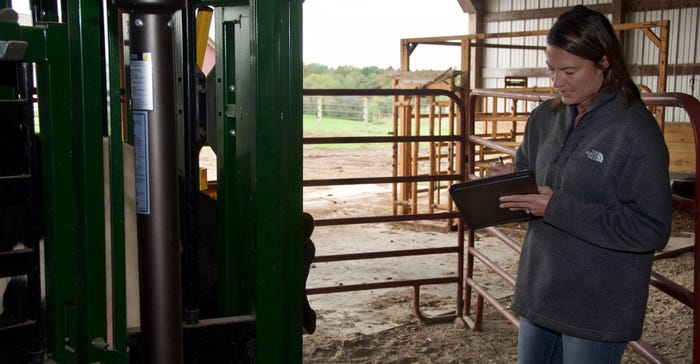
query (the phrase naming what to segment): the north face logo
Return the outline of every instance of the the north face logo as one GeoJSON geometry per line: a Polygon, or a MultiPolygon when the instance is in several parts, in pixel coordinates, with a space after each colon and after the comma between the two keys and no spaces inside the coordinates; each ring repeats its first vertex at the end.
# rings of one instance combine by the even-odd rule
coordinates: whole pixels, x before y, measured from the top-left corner
{"type": "Polygon", "coordinates": [[[604,155],[600,152],[596,150],[592,149],[586,151],[586,156],[590,159],[599,163],[603,163],[604,159],[604,155]]]}

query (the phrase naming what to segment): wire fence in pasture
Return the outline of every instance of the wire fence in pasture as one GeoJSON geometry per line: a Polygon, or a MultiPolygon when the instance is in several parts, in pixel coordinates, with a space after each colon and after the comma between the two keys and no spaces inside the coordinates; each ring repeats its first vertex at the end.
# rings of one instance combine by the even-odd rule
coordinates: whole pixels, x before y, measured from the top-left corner
{"type": "Polygon", "coordinates": [[[324,118],[334,118],[367,122],[384,121],[392,120],[393,102],[391,98],[376,96],[367,96],[363,97],[351,96],[303,96],[303,115],[315,115],[320,121],[324,118]]]}

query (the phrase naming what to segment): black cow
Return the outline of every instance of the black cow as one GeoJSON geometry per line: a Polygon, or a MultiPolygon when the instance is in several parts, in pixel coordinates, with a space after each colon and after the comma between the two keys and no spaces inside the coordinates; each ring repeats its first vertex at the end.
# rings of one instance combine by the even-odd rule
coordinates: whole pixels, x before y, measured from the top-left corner
{"type": "MultiPolygon", "coordinates": [[[[197,219],[198,240],[196,249],[198,253],[197,266],[199,277],[196,281],[198,293],[196,302],[199,306],[199,315],[201,319],[217,317],[218,307],[218,296],[217,225],[217,201],[199,190],[195,195],[195,204],[197,219]]],[[[316,314],[309,304],[305,288],[311,264],[315,257],[315,246],[311,239],[315,225],[314,218],[309,213],[303,212],[302,216],[303,230],[303,270],[304,274],[303,295],[303,314],[302,319],[304,332],[310,334],[315,331],[316,319],[316,314]]],[[[187,277],[183,277],[183,294],[188,294],[186,281],[187,277]]],[[[186,262],[188,257],[183,257],[183,266],[186,262]]],[[[185,182],[181,178],[179,183],[185,182]]]]}
{"type": "Polygon", "coordinates": [[[311,264],[315,257],[315,246],[310,238],[313,232],[315,225],[313,217],[308,213],[304,212],[303,215],[303,267],[304,271],[303,314],[302,318],[304,333],[311,334],[315,331],[316,325],[316,313],[311,307],[308,300],[306,292],[306,284],[310,269],[311,264]]]}

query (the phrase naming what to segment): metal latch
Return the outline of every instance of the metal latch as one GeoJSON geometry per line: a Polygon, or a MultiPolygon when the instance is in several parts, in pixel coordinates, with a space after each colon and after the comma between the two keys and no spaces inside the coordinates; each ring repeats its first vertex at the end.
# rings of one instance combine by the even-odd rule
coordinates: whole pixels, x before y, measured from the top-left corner
{"type": "Polygon", "coordinates": [[[23,61],[28,45],[26,41],[20,41],[14,40],[6,41],[0,40],[0,60],[7,61],[23,61]]]}

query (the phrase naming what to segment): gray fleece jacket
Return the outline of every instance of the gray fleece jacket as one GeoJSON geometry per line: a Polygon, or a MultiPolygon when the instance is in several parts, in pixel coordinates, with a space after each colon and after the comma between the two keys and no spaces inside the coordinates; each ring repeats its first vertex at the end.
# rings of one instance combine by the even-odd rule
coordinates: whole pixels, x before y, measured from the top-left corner
{"type": "Polygon", "coordinates": [[[571,129],[576,109],[570,106],[551,112],[551,100],[544,102],[533,111],[526,126],[524,139],[516,154],[516,170],[529,169],[535,172],[538,185],[546,185],[554,190],[543,217],[530,221],[522,248],[512,309],[519,315],[538,325],[572,336],[592,340],[619,342],[635,340],[641,336],[648,294],[650,275],[654,251],[664,247],[670,235],[672,209],[669,174],[669,157],[662,133],[653,117],[640,101],[628,106],[621,93],[602,93],[596,97],[575,128],[571,129]]]}

